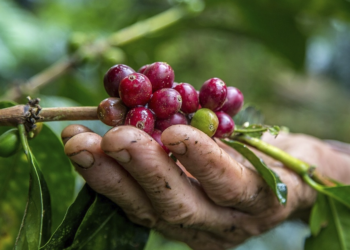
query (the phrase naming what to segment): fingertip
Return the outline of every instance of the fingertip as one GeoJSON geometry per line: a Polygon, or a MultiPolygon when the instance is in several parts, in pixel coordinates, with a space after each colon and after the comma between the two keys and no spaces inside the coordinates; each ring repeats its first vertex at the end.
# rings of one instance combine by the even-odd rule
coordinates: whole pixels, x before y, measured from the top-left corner
{"type": "Polygon", "coordinates": [[[216,142],[201,131],[191,126],[185,125],[176,125],[170,127],[163,131],[161,138],[162,142],[169,150],[175,154],[180,155],[184,155],[193,149],[196,150],[203,147],[205,143],[205,147],[213,147],[217,146],[216,142]]]}
{"type": "Polygon", "coordinates": [[[61,138],[64,145],[66,144],[68,140],[69,140],[74,136],[81,133],[89,132],[93,132],[92,130],[85,126],[78,124],[71,124],[64,128],[61,133],[61,138]]]}
{"type": "Polygon", "coordinates": [[[100,146],[101,138],[102,137],[97,134],[92,132],[86,132],[78,134],[77,134],[69,139],[66,143],[64,149],[65,155],[70,156],[76,154],[76,153],[84,150],[89,152],[92,151],[97,152],[95,151],[100,151],[100,146]]]}

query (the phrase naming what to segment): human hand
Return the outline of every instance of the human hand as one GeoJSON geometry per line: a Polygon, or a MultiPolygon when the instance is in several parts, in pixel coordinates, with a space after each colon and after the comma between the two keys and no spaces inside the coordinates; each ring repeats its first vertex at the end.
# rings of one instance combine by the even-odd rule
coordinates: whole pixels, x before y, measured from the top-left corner
{"type": "MultiPolygon", "coordinates": [[[[155,229],[170,238],[185,242],[193,249],[209,250],[224,249],[238,245],[253,235],[259,235],[292,216],[309,209],[315,200],[316,192],[309,187],[295,174],[273,159],[260,154],[269,167],[273,169],[288,187],[288,201],[286,206],[280,205],[272,191],[252,167],[231,148],[219,141],[215,141],[193,127],[182,125],[177,125],[169,128],[163,132],[162,141],[173,153],[179,161],[195,178],[188,177],[184,172],[164,151],[155,140],[141,130],[128,126],[116,127],[107,132],[103,138],[91,132],[81,133],[84,129],[78,131],[69,127],[62,132],[62,137],[71,139],[65,144],[65,152],[75,164],[76,169],[95,191],[104,195],[117,204],[123,209],[132,222],[155,229]]],[[[318,158],[320,152],[311,149],[303,153],[312,160],[318,158]]],[[[285,147],[293,152],[291,145],[285,147]]]]}

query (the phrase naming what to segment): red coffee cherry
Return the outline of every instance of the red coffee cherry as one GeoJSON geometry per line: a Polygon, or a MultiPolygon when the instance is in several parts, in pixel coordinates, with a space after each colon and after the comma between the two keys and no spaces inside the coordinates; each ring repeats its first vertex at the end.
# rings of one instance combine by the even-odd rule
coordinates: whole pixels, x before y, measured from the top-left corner
{"type": "Polygon", "coordinates": [[[151,111],[148,109],[144,107],[138,107],[131,109],[127,114],[125,120],[125,125],[131,125],[143,130],[150,135],[153,133],[154,129],[154,117],[151,111]]]}
{"type": "Polygon", "coordinates": [[[109,96],[114,97],[119,97],[119,91],[118,93],[120,81],[125,77],[132,73],[135,73],[135,70],[128,66],[123,64],[117,64],[110,68],[106,73],[104,77],[104,85],[105,89],[109,96]]]}
{"type": "Polygon", "coordinates": [[[212,78],[208,80],[202,85],[202,86],[200,90],[199,97],[199,101],[201,105],[203,108],[207,108],[211,110],[216,111],[220,108],[221,108],[224,103],[226,99],[227,93],[227,88],[225,82],[218,78],[212,78]]]}
{"type": "Polygon", "coordinates": [[[182,98],[182,102],[181,111],[185,113],[186,114],[192,113],[198,110],[199,100],[197,92],[193,86],[187,83],[181,83],[176,86],[172,88],[179,92],[182,98]]]}
{"type": "Polygon", "coordinates": [[[161,137],[162,131],[155,129],[152,134],[151,136],[157,141],[167,154],[171,153],[170,152],[170,150],[165,146],[164,145],[161,140],[161,137]]]}
{"type": "Polygon", "coordinates": [[[161,131],[163,131],[167,128],[173,125],[180,124],[188,125],[188,121],[185,115],[181,113],[176,113],[166,119],[157,119],[155,123],[155,128],[161,131]]]}
{"type": "Polygon", "coordinates": [[[153,94],[148,104],[148,108],[152,110],[155,114],[158,120],[159,119],[166,119],[168,118],[179,111],[181,107],[182,101],[181,95],[175,90],[170,88],[163,88],[153,93],[153,94]]]}
{"type": "Polygon", "coordinates": [[[170,65],[164,62],[155,62],[147,67],[147,68],[144,72],[144,74],[148,77],[152,84],[152,92],[154,92],[160,89],[165,88],[171,88],[173,84],[174,78],[174,72],[170,65]]]}
{"type": "Polygon", "coordinates": [[[215,113],[219,121],[219,124],[215,134],[214,133],[214,137],[222,138],[226,138],[230,136],[233,133],[235,125],[233,120],[230,115],[226,114],[225,112],[219,111],[215,113]]]}
{"type": "Polygon", "coordinates": [[[152,85],[148,78],[144,75],[139,73],[132,73],[126,77],[121,80],[119,87],[119,94],[121,99],[124,103],[127,106],[131,108],[140,105],[144,105],[150,100],[152,93],[152,85]]]}
{"type": "Polygon", "coordinates": [[[218,110],[221,111],[222,111],[226,113],[232,117],[236,115],[241,109],[243,105],[244,101],[244,97],[241,91],[238,89],[234,87],[227,87],[227,95],[226,100],[222,107],[218,110]]]}

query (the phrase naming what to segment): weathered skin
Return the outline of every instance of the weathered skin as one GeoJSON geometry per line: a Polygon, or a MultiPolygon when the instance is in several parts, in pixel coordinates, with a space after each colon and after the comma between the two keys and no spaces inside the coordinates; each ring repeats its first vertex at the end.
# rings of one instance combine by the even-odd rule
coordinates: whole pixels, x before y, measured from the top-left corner
{"type": "MultiPolygon", "coordinates": [[[[122,126],[114,128],[107,132],[103,138],[91,132],[78,133],[65,144],[65,152],[75,164],[76,169],[93,189],[106,196],[119,205],[133,222],[158,230],[167,237],[185,242],[194,250],[219,250],[238,245],[253,235],[258,235],[270,229],[288,218],[308,216],[309,209],[315,200],[317,194],[310,188],[295,174],[284,167],[281,163],[260,154],[269,167],[278,173],[283,182],[288,186],[288,202],[286,206],[280,205],[270,189],[250,165],[231,148],[217,140],[216,142],[197,129],[184,125],[174,125],[165,130],[162,135],[162,141],[174,154],[181,163],[195,178],[188,177],[181,169],[165,152],[157,142],[144,132],[131,126],[122,126]]],[[[312,164],[316,165],[328,176],[350,184],[350,157],[334,151],[326,144],[316,139],[302,135],[280,135],[278,139],[264,138],[269,142],[312,164]]]]}

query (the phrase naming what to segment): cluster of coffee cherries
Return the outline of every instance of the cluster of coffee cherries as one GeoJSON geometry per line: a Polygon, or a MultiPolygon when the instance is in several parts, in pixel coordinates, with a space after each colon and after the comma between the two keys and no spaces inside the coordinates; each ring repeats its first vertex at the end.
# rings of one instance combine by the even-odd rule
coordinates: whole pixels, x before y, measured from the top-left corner
{"type": "Polygon", "coordinates": [[[243,104],[243,95],[236,87],[227,87],[224,81],[218,78],[212,78],[204,82],[199,92],[190,83],[180,83],[174,82],[174,72],[169,64],[162,62],[156,62],[141,67],[137,72],[129,66],[122,64],[115,65],[108,70],[104,77],[104,86],[107,92],[110,97],[102,101],[98,107],[98,116],[101,121],[110,126],[127,125],[132,125],[142,130],[151,135],[168,153],[169,151],[162,143],[160,139],[162,131],[172,125],[181,124],[193,126],[201,130],[209,136],[212,137],[224,138],[229,136],[233,133],[235,125],[232,117],[238,113],[243,104]]]}

